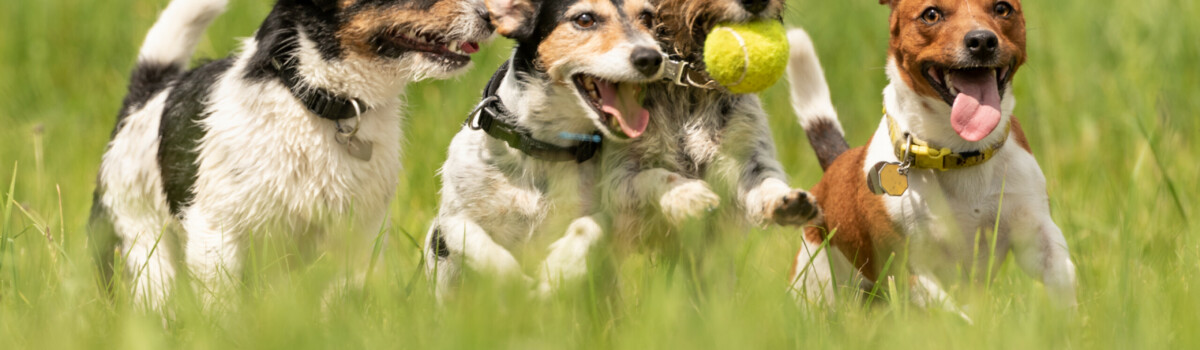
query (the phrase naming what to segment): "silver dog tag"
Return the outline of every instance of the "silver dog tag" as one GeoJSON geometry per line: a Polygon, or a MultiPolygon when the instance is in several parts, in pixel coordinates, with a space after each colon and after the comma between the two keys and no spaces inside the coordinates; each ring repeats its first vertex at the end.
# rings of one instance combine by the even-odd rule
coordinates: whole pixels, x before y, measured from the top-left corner
{"type": "Polygon", "coordinates": [[[879,195],[886,194],[890,196],[899,196],[904,194],[909,187],[907,175],[901,172],[901,164],[888,162],[880,162],[875,164],[868,175],[867,184],[872,193],[879,195]]]}
{"type": "Polygon", "coordinates": [[[335,135],[335,140],[340,144],[346,147],[348,153],[353,157],[364,161],[368,161],[372,158],[373,152],[373,142],[363,140],[355,136],[347,136],[339,133],[335,135]]]}

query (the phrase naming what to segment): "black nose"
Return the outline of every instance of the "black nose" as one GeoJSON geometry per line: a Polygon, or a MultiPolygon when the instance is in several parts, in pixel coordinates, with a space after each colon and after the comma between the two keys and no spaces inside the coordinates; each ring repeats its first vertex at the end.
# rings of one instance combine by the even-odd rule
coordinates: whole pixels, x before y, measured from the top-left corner
{"type": "Polygon", "coordinates": [[[994,57],[998,44],[998,37],[994,32],[987,30],[974,30],[967,33],[964,39],[964,43],[971,56],[975,58],[986,59],[994,57]]]}
{"type": "Polygon", "coordinates": [[[761,12],[766,9],[768,5],[770,0],[741,0],[743,5],[744,9],[752,14],[757,14],[761,12]]]}
{"type": "Polygon", "coordinates": [[[631,61],[635,68],[645,76],[650,77],[657,75],[661,67],[663,58],[660,52],[652,48],[646,47],[639,47],[634,49],[631,55],[631,61]]]}

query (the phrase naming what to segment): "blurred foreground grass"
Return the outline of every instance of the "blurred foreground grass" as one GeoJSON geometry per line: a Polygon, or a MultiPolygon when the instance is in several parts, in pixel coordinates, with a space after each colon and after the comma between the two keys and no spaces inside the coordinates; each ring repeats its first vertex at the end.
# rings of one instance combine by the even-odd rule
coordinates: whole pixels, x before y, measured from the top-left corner
{"type": "MultiPolygon", "coordinates": [[[[506,57],[506,41],[496,41],[476,59],[476,69],[454,81],[421,83],[409,89],[405,173],[392,208],[394,225],[384,260],[364,290],[327,298],[328,287],[338,284],[348,266],[336,258],[293,266],[269,245],[259,250],[262,263],[250,266],[235,312],[204,314],[186,292],[171,302],[171,322],[134,310],[123,296],[112,300],[96,288],[84,230],[96,173],[140,40],[166,1],[124,0],[102,2],[17,0],[0,3],[0,241],[0,348],[523,348],[813,348],[1200,348],[1200,244],[1195,223],[1200,193],[1200,124],[1195,117],[1200,108],[1200,21],[1200,1],[1172,0],[1098,3],[1084,0],[1026,1],[1030,61],[1017,77],[1018,112],[1047,177],[1055,219],[1067,235],[1080,277],[1078,314],[1068,315],[1047,306],[1042,288],[1008,263],[990,290],[957,290],[976,322],[968,326],[952,316],[917,310],[903,304],[865,309],[847,301],[831,309],[800,309],[784,293],[790,260],[801,239],[797,232],[779,229],[727,234],[705,257],[709,263],[695,277],[672,273],[653,257],[633,256],[621,268],[615,298],[578,290],[550,303],[527,302],[522,292],[478,285],[448,307],[436,307],[419,267],[418,242],[436,209],[439,168],[447,145],[492,70],[506,57]]],[[[787,21],[809,29],[821,55],[851,144],[863,144],[878,122],[886,39],[886,8],[869,0],[839,1],[791,0],[787,21]]],[[[782,83],[763,94],[782,159],[797,186],[810,187],[821,174],[788,105],[782,83]]],[[[238,2],[211,28],[198,57],[224,56],[255,29],[271,5],[265,1],[238,2]]]]}

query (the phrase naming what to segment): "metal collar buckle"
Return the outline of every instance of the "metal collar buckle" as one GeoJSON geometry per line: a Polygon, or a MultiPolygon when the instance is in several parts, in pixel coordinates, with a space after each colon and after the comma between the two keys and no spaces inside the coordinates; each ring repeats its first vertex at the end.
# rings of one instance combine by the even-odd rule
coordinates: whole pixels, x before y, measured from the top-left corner
{"type": "Polygon", "coordinates": [[[671,59],[664,54],[664,80],[667,80],[677,85],[707,89],[719,89],[720,85],[716,81],[709,79],[702,83],[698,82],[693,79],[693,72],[698,72],[693,68],[691,63],[684,61],[671,59]]]}

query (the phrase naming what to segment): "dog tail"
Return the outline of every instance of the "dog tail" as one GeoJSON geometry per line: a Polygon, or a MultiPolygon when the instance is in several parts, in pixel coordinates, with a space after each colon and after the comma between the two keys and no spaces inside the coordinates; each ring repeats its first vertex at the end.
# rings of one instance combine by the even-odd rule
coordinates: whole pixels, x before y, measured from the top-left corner
{"type": "Polygon", "coordinates": [[[206,28],[225,10],[227,0],[174,0],[166,8],[148,33],[140,50],[137,63],[132,73],[128,96],[125,101],[126,106],[140,105],[147,101],[170,81],[186,69],[194,50],[206,28]]]}
{"type": "Polygon", "coordinates": [[[849,147],[844,137],[844,133],[831,100],[830,93],[824,74],[810,37],[804,30],[797,28],[789,30],[787,34],[790,46],[790,59],[787,68],[793,106],[794,110],[823,169],[827,169],[839,155],[847,151],[849,147]]]}

